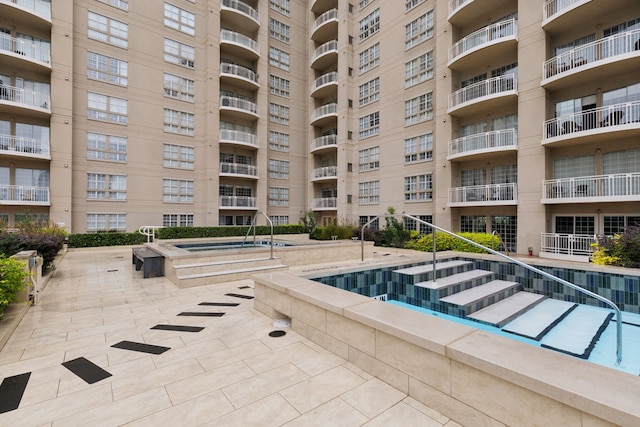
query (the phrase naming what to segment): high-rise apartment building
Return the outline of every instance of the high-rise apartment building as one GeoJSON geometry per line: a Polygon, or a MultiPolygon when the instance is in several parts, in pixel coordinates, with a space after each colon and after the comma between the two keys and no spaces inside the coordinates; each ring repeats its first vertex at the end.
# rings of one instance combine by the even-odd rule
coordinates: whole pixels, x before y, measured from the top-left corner
{"type": "Polygon", "coordinates": [[[640,4],[634,0],[351,0],[178,0],[156,1],[96,0],[0,0],[0,220],[11,226],[23,217],[62,224],[71,232],[136,229],[142,225],[246,225],[261,211],[276,224],[295,223],[310,209],[322,224],[333,220],[363,224],[387,211],[387,206],[455,231],[498,231],[510,251],[560,257],[586,256],[595,234],[612,234],[640,220],[640,4]]]}

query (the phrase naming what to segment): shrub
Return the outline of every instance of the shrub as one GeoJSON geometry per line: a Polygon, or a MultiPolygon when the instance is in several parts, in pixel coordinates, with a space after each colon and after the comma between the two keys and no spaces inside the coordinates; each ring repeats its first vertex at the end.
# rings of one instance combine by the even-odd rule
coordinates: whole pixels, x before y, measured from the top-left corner
{"type": "MultiPolygon", "coordinates": [[[[399,221],[394,216],[387,216],[385,219],[385,227],[377,233],[374,233],[375,245],[380,246],[403,248],[410,237],[410,231],[405,228],[403,223],[399,221]]],[[[387,210],[387,215],[394,215],[396,211],[391,205],[387,210]]]]}
{"type": "Polygon", "coordinates": [[[5,308],[14,300],[16,296],[25,286],[25,279],[29,274],[25,270],[22,262],[2,255],[0,255],[0,313],[4,312],[5,308]]]}
{"type": "Polygon", "coordinates": [[[350,225],[346,225],[330,224],[325,226],[317,227],[310,233],[310,238],[317,240],[328,240],[332,239],[332,236],[337,236],[337,239],[350,239],[354,234],[354,228],[350,225]]]}
{"type": "Polygon", "coordinates": [[[134,233],[123,233],[117,232],[115,233],[107,232],[97,233],[75,234],[69,235],[69,242],[68,244],[70,248],[83,248],[90,247],[113,246],[136,245],[142,244],[147,241],[147,237],[136,232],[134,233]]]}
{"type": "Polygon", "coordinates": [[[594,264],[619,266],[632,268],[636,268],[640,267],[640,226],[631,226],[626,228],[623,233],[616,234],[612,237],[602,236],[598,237],[597,243],[593,245],[594,249],[592,256],[592,260],[594,264]]]}
{"type": "Polygon", "coordinates": [[[19,232],[11,233],[4,230],[0,233],[0,253],[9,256],[13,255],[20,251],[27,250],[34,250],[43,257],[43,264],[45,268],[51,265],[56,256],[63,246],[66,236],[66,232],[62,229],[56,226],[41,227],[29,222],[21,222],[22,227],[19,232]]]}
{"type": "MultiPolygon", "coordinates": [[[[453,250],[454,251],[476,253],[485,253],[487,252],[471,244],[456,238],[448,233],[440,232],[436,232],[436,250],[439,251],[453,250]]],[[[486,233],[466,233],[455,233],[460,236],[494,250],[498,249],[500,245],[500,240],[495,238],[490,234],[486,233]]],[[[406,243],[405,248],[429,252],[433,252],[433,233],[425,235],[418,235],[406,243]]]]}

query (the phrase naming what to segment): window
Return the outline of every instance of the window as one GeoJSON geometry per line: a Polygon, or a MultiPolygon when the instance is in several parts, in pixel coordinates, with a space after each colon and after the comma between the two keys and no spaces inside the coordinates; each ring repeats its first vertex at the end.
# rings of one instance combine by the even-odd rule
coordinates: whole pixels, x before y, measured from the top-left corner
{"type": "Polygon", "coordinates": [[[274,226],[280,225],[284,225],[289,224],[289,216],[287,215],[270,215],[269,217],[272,222],[274,226]]]}
{"type": "Polygon", "coordinates": [[[269,187],[269,197],[268,202],[269,206],[289,206],[289,188],[269,187]]]}
{"type": "Polygon", "coordinates": [[[179,227],[194,226],[194,214],[163,214],[163,227],[179,227]]]}
{"type": "Polygon", "coordinates": [[[290,84],[289,80],[274,75],[270,75],[269,83],[270,93],[276,95],[284,97],[289,99],[289,86],[290,84]]]}
{"type": "Polygon", "coordinates": [[[433,9],[417,19],[411,22],[405,26],[405,49],[409,49],[426,40],[429,38],[433,37],[434,20],[433,13],[433,9]]]}
{"type": "Polygon", "coordinates": [[[87,132],[87,159],[92,160],[106,160],[122,162],[127,162],[127,138],[118,136],[101,134],[91,132],[87,132]]]}
{"type": "MultiPolygon", "coordinates": [[[[508,251],[515,253],[517,252],[517,216],[491,216],[491,229],[498,232],[504,245],[505,245],[508,251]]],[[[594,235],[593,232],[588,234],[594,235]]]]}
{"type": "Polygon", "coordinates": [[[595,157],[594,155],[587,155],[583,156],[570,157],[554,159],[553,164],[553,175],[554,179],[571,178],[585,176],[592,176],[596,174],[595,157]]]}
{"type": "Polygon", "coordinates": [[[97,173],[87,173],[87,199],[92,200],[126,200],[127,190],[127,179],[126,175],[116,175],[97,173]]]}
{"type": "Polygon", "coordinates": [[[195,132],[194,125],[194,114],[165,108],[164,111],[164,132],[178,133],[184,135],[193,136],[195,132]]]}
{"type": "Polygon", "coordinates": [[[379,181],[371,181],[369,182],[363,182],[359,183],[359,204],[370,204],[379,203],[379,181]]]}
{"type": "MultiPolygon", "coordinates": [[[[374,216],[359,216],[359,220],[358,223],[360,227],[362,227],[368,223],[370,221],[372,221],[367,227],[366,229],[376,230],[379,229],[379,219],[374,216]]],[[[366,231],[365,234],[366,236],[366,231]]]]}
{"type": "Polygon", "coordinates": [[[359,74],[362,74],[371,69],[379,65],[380,57],[380,45],[381,44],[377,43],[372,46],[359,54],[359,74]]]}
{"type": "Polygon", "coordinates": [[[87,114],[89,119],[108,121],[119,124],[127,124],[127,109],[128,103],[126,99],[119,98],[88,92],[88,101],[87,114]]]}
{"type": "Polygon", "coordinates": [[[404,182],[405,186],[404,190],[405,196],[405,201],[425,201],[432,200],[432,174],[425,174],[423,175],[405,177],[404,182]]]}
{"type": "Polygon", "coordinates": [[[194,170],[194,147],[171,144],[165,143],[163,151],[163,166],[166,167],[186,169],[194,170]]]}
{"type": "Polygon", "coordinates": [[[281,50],[274,47],[269,47],[269,64],[279,68],[286,71],[289,71],[290,63],[290,57],[289,53],[281,50]]]}
{"type": "Polygon", "coordinates": [[[181,77],[172,74],[166,73],[164,75],[164,95],[168,97],[190,102],[194,102],[195,88],[195,84],[194,80],[181,77]]]}
{"type": "Polygon", "coordinates": [[[98,0],[98,1],[126,11],[128,10],[128,0],[98,0]]]}
{"type": "Polygon", "coordinates": [[[102,232],[111,231],[126,232],[126,213],[87,213],[87,232],[102,232]]]}
{"type": "Polygon", "coordinates": [[[288,125],[289,123],[289,107],[273,103],[270,103],[269,112],[269,119],[271,122],[283,124],[288,125]]]}
{"type": "Polygon", "coordinates": [[[409,87],[427,80],[433,78],[434,69],[433,58],[433,50],[423,54],[409,62],[405,63],[405,87],[409,87]]]}
{"type": "Polygon", "coordinates": [[[168,62],[184,66],[190,68],[195,68],[195,48],[191,46],[166,38],[164,40],[164,60],[168,62]]]}
{"type": "Polygon", "coordinates": [[[493,166],[491,168],[491,184],[517,183],[517,164],[509,164],[505,165],[493,166]]]}
{"type": "Polygon", "coordinates": [[[433,137],[433,133],[422,135],[405,139],[405,163],[410,163],[432,159],[433,137]]]}
{"type": "Polygon", "coordinates": [[[175,29],[190,35],[195,35],[195,15],[192,13],[172,5],[168,3],[164,3],[164,26],[175,29]]]}
{"type": "Polygon", "coordinates": [[[433,119],[433,105],[432,92],[429,93],[425,94],[407,101],[405,101],[405,126],[412,125],[424,121],[433,119]]]}
{"type": "Polygon", "coordinates": [[[271,9],[276,11],[286,16],[289,16],[290,10],[290,0],[270,0],[269,3],[271,9]]]}
{"type": "Polygon", "coordinates": [[[269,149],[274,151],[289,152],[289,134],[273,131],[269,131],[269,149]]]}
{"type": "Polygon", "coordinates": [[[380,80],[378,76],[376,78],[366,83],[359,86],[359,106],[362,106],[378,100],[380,95],[380,80]]]}
{"type": "Polygon", "coordinates": [[[640,226],[640,216],[626,216],[622,215],[616,216],[605,215],[603,219],[603,234],[607,236],[612,236],[619,233],[623,233],[626,227],[636,226],[640,226]]]}
{"type": "Polygon", "coordinates": [[[378,8],[361,20],[359,22],[359,39],[361,42],[373,34],[379,31],[380,27],[380,9],[378,8]]]}
{"type": "MultiPolygon", "coordinates": [[[[15,138],[16,136],[15,147],[16,151],[21,152],[44,154],[49,154],[50,132],[49,127],[17,122],[15,124],[15,138]]],[[[6,150],[9,146],[8,136],[11,135],[11,122],[7,120],[5,121],[0,121],[0,146],[6,150]]]]}
{"type": "Polygon", "coordinates": [[[460,232],[483,233],[487,232],[487,216],[461,216],[460,219],[460,232]]]}
{"type": "Polygon", "coordinates": [[[371,3],[372,0],[360,0],[359,3],[359,9],[362,9],[370,3],[371,3]]]}
{"type": "Polygon", "coordinates": [[[359,150],[359,172],[362,172],[374,169],[378,169],[379,165],[380,151],[378,146],[366,149],[359,150]]]}
{"type": "Polygon", "coordinates": [[[231,215],[219,216],[219,225],[222,226],[245,225],[251,225],[253,216],[249,215],[239,215],[233,216],[231,215]]]}
{"type": "Polygon", "coordinates": [[[426,0],[406,0],[405,3],[405,12],[406,12],[414,8],[418,5],[425,1],[426,0]]]}
{"type": "Polygon", "coordinates": [[[270,36],[275,39],[283,42],[288,44],[290,36],[290,27],[283,23],[272,18],[270,18],[269,31],[270,36]]]}
{"type": "Polygon", "coordinates": [[[91,52],[88,52],[87,61],[87,78],[94,79],[125,86],[127,86],[128,82],[128,62],[91,52]]]}
{"type": "Polygon", "coordinates": [[[194,199],[194,185],[192,180],[163,179],[163,202],[189,203],[193,203],[194,199]]]}
{"type": "Polygon", "coordinates": [[[128,46],[128,26],[126,23],[112,19],[102,15],[97,14],[93,12],[88,12],[88,38],[93,39],[114,45],[126,49],[128,46]]]}
{"type": "MultiPolygon", "coordinates": [[[[432,229],[427,225],[423,223],[410,218],[404,217],[404,225],[407,230],[417,230],[420,234],[424,234],[431,233],[432,229]]],[[[433,219],[432,215],[415,215],[411,215],[420,220],[428,223],[433,224],[433,219]]]]}
{"type": "Polygon", "coordinates": [[[269,159],[269,178],[288,179],[289,177],[289,162],[280,160],[269,159]]]}
{"type": "Polygon", "coordinates": [[[379,134],[379,112],[375,112],[359,119],[359,138],[362,139],[379,134]]]}

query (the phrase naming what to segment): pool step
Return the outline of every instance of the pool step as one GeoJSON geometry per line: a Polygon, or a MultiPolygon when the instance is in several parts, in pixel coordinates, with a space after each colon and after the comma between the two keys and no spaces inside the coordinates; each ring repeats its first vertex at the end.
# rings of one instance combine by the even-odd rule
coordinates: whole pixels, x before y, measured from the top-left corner
{"type": "Polygon", "coordinates": [[[531,309],[507,324],[501,330],[508,332],[538,341],[573,310],[579,305],[575,303],[551,299],[546,299],[531,309]]]}
{"type": "Polygon", "coordinates": [[[493,280],[489,282],[448,296],[440,299],[441,309],[442,307],[444,312],[462,317],[466,317],[470,314],[511,296],[515,294],[521,290],[522,285],[516,282],[500,280],[493,280]]]}
{"type": "Polygon", "coordinates": [[[502,327],[509,322],[530,309],[547,298],[546,296],[525,291],[521,291],[501,301],[495,303],[469,315],[468,318],[490,325],[498,327],[502,327]]]}
{"type": "Polygon", "coordinates": [[[249,278],[254,274],[269,271],[277,271],[289,269],[288,265],[277,263],[273,263],[268,265],[257,265],[239,268],[230,268],[225,270],[209,272],[186,274],[178,274],[175,282],[179,288],[198,286],[240,280],[249,278]]]}
{"type": "Polygon", "coordinates": [[[421,287],[429,290],[427,295],[428,301],[436,302],[441,299],[450,295],[478,286],[482,285],[494,279],[495,274],[493,272],[477,269],[459,273],[444,277],[438,278],[435,282],[431,280],[424,282],[415,283],[415,287],[421,287]]]}
{"type": "Polygon", "coordinates": [[[234,269],[256,266],[266,266],[274,264],[279,264],[281,261],[276,257],[272,258],[266,257],[258,257],[242,259],[237,256],[233,259],[229,259],[213,261],[202,261],[193,263],[173,265],[174,270],[175,268],[176,275],[183,276],[204,273],[210,273],[234,269]]]}
{"type": "MultiPolygon", "coordinates": [[[[405,285],[414,285],[418,283],[433,280],[433,263],[423,265],[399,269],[392,272],[392,278],[394,282],[405,285]]],[[[449,261],[438,261],[436,264],[436,279],[468,271],[473,269],[473,262],[461,260],[453,260],[449,261]]]]}

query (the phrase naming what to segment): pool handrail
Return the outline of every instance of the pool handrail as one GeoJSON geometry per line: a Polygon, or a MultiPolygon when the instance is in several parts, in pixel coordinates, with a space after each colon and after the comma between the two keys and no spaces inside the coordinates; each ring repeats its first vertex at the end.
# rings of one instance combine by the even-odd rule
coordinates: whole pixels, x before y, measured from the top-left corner
{"type": "Polygon", "coordinates": [[[156,229],[157,230],[161,228],[165,228],[162,226],[152,226],[146,225],[148,226],[140,226],[138,230],[139,234],[145,235],[147,238],[147,243],[150,243],[154,241],[156,229]]]}
{"type": "Polygon", "coordinates": [[[499,256],[528,270],[585,294],[610,306],[616,312],[616,361],[619,366],[622,360],[622,322],[621,311],[615,303],[608,299],[572,283],[536,268],[495,250],[486,247],[478,243],[447,230],[410,215],[406,214],[385,214],[374,218],[362,226],[361,233],[361,260],[364,261],[364,229],[373,222],[381,217],[393,217],[400,216],[404,218],[408,218],[432,228],[433,242],[432,250],[433,256],[433,282],[436,283],[436,234],[434,230],[438,230],[492,254],[499,256]]]}
{"type": "Polygon", "coordinates": [[[271,239],[270,240],[270,259],[274,259],[273,252],[273,234],[274,236],[273,227],[273,223],[271,219],[262,211],[258,211],[254,216],[252,220],[251,224],[246,233],[242,243],[241,247],[244,247],[245,241],[246,241],[251,230],[253,229],[254,232],[253,237],[253,243],[255,248],[256,242],[256,219],[260,213],[265,217],[268,222],[270,226],[271,239]]]}

